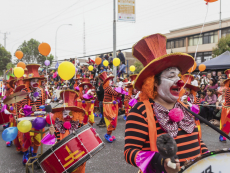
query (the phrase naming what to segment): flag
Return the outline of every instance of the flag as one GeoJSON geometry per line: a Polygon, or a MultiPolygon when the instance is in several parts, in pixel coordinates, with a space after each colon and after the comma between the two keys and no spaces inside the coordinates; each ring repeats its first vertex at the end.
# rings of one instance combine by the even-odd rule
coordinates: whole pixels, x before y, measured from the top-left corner
{"type": "Polygon", "coordinates": [[[55,69],[58,69],[59,65],[58,60],[55,66],[55,69]]]}

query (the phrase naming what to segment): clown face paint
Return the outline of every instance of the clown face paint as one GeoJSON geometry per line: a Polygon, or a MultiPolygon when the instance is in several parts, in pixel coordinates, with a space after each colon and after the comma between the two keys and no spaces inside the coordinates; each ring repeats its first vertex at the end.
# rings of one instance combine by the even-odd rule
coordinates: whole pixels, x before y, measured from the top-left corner
{"type": "Polygon", "coordinates": [[[38,85],[39,79],[31,79],[30,83],[31,87],[36,88],[38,88],[39,84],[38,85]]]}
{"type": "Polygon", "coordinates": [[[114,81],[110,80],[109,85],[110,86],[112,86],[113,82],[114,81]]]}
{"type": "Polygon", "coordinates": [[[181,88],[178,86],[176,84],[177,81],[181,79],[178,76],[178,75],[180,72],[176,67],[172,67],[163,71],[160,77],[161,81],[161,83],[158,87],[157,85],[157,91],[160,98],[166,102],[170,103],[174,103],[178,99],[180,90],[181,88]]]}
{"type": "Polygon", "coordinates": [[[188,88],[185,88],[185,95],[189,96],[191,92],[192,91],[188,88]]]}
{"type": "Polygon", "coordinates": [[[78,80],[77,83],[80,84],[81,82],[81,80],[78,80]]]}
{"type": "Polygon", "coordinates": [[[85,90],[88,89],[88,85],[85,85],[84,88],[85,90]]]}
{"type": "Polygon", "coordinates": [[[72,112],[69,110],[64,110],[63,113],[63,119],[66,121],[71,121],[72,117],[72,112]]]}

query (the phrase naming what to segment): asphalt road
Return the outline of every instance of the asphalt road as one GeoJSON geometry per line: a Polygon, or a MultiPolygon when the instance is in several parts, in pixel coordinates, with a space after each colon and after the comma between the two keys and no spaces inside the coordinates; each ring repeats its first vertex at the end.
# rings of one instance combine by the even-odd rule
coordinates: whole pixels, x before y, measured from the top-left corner
{"type": "MultiPolygon", "coordinates": [[[[118,121],[118,126],[116,130],[113,134],[117,139],[115,142],[111,143],[106,142],[103,137],[106,132],[106,128],[100,128],[95,125],[94,126],[102,139],[106,143],[105,148],[87,162],[86,167],[86,173],[137,173],[138,169],[126,163],[123,154],[124,140],[125,122],[122,117],[123,116],[119,116],[118,121]]],[[[11,147],[6,147],[5,142],[0,137],[0,173],[25,173],[25,168],[22,164],[22,154],[17,153],[14,145],[11,147]]],[[[210,128],[203,124],[202,125],[203,140],[211,152],[212,151],[224,148],[230,148],[230,141],[224,144],[219,142],[219,135],[214,131],[210,128]]],[[[42,173],[42,170],[36,170],[35,173],[42,173]]],[[[50,147],[45,145],[44,150],[46,150],[50,147]]],[[[0,134],[4,130],[0,127],[0,134]]],[[[95,121],[98,122],[100,118],[96,118],[95,121]]]]}

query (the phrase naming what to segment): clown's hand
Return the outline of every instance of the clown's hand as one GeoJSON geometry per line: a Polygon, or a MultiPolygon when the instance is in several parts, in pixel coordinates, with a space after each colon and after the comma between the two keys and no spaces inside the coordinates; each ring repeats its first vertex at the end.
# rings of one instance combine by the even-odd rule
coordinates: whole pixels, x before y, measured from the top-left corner
{"type": "Polygon", "coordinates": [[[136,94],[135,99],[138,99],[139,95],[141,92],[142,91],[140,91],[136,94]]]}
{"type": "Polygon", "coordinates": [[[189,102],[187,102],[190,108],[192,107],[192,104],[189,102]]]}
{"type": "Polygon", "coordinates": [[[5,114],[10,115],[11,114],[6,108],[4,111],[5,114]]]}
{"type": "Polygon", "coordinates": [[[181,101],[183,101],[187,99],[187,95],[183,95],[181,98],[181,101]]]}
{"type": "Polygon", "coordinates": [[[49,128],[49,132],[52,136],[55,132],[55,129],[53,125],[52,124],[49,128]]]}
{"type": "Polygon", "coordinates": [[[33,105],[32,108],[33,113],[34,112],[37,111],[36,105],[33,105]]]}
{"type": "Polygon", "coordinates": [[[164,166],[166,172],[169,173],[178,173],[180,169],[180,164],[178,159],[174,160],[176,161],[176,163],[172,163],[170,158],[166,158],[168,159],[165,159],[164,166]]]}

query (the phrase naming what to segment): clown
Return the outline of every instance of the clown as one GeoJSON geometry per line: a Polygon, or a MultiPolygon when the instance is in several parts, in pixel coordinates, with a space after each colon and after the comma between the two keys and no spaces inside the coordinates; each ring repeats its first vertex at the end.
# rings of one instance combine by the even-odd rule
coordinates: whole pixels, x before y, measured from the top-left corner
{"type": "MultiPolygon", "coordinates": [[[[60,95],[63,101],[65,106],[63,107],[56,108],[52,109],[52,113],[54,114],[53,119],[55,121],[55,125],[50,127],[49,130],[52,135],[55,134],[58,143],[60,141],[78,129],[83,122],[84,117],[85,113],[84,109],[74,106],[74,101],[77,97],[77,93],[74,91],[67,90],[61,92],[60,95]]],[[[85,171],[85,167],[86,163],[84,163],[79,167],[78,167],[76,171],[72,172],[75,173],[84,173],[85,171]]]]}
{"type": "Polygon", "coordinates": [[[119,94],[119,93],[112,89],[111,84],[112,86],[112,81],[110,80],[114,78],[114,76],[107,76],[107,74],[106,72],[102,72],[99,76],[99,77],[103,82],[104,95],[103,104],[103,112],[104,118],[107,128],[107,132],[104,136],[107,141],[111,143],[116,140],[115,136],[111,136],[112,132],[113,131],[115,130],[117,125],[118,107],[117,103],[114,98],[118,96],[119,94]]]}
{"type": "Polygon", "coordinates": [[[174,173],[179,172],[180,166],[187,160],[193,159],[208,151],[202,140],[198,137],[198,128],[197,128],[193,117],[188,113],[184,107],[178,100],[180,92],[184,84],[177,75],[184,74],[194,64],[194,60],[189,54],[179,53],[166,54],[166,37],[160,34],[155,34],[150,36],[145,37],[133,46],[133,56],[137,58],[144,66],[143,70],[139,74],[136,79],[134,85],[135,88],[141,91],[140,100],[130,111],[126,121],[125,144],[124,154],[127,162],[135,166],[140,168],[140,172],[167,172],[174,173]],[[173,137],[176,141],[178,150],[177,155],[179,159],[176,159],[176,169],[172,169],[166,165],[170,162],[170,158],[164,158],[159,153],[156,144],[157,137],[166,133],[173,137]]]}
{"type": "MultiPolygon", "coordinates": [[[[30,64],[25,67],[28,69],[28,75],[24,80],[26,88],[25,88],[21,90],[29,93],[27,97],[23,100],[21,101],[20,106],[22,109],[19,111],[22,117],[30,116],[33,113],[38,110],[42,110],[39,108],[41,105],[45,105],[46,96],[45,91],[41,88],[39,86],[39,80],[43,80],[46,78],[40,76],[38,72],[38,67],[39,69],[40,65],[34,64],[30,64]]],[[[38,154],[37,153],[38,149],[41,144],[41,135],[38,133],[33,133],[27,132],[29,133],[21,133],[19,130],[18,135],[18,141],[16,147],[17,151],[21,151],[24,152],[23,159],[22,161],[24,165],[27,163],[29,156],[29,149],[30,147],[31,156],[34,157],[38,154]]]]}
{"type": "Polygon", "coordinates": [[[81,79],[82,79],[80,74],[77,74],[75,79],[74,90],[78,92],[79,90],[79,84],[81,83],[81,79]]]}
{"type": "MultiPolygon", "coordinates": [[[[225,88],[226,86],[225,97],[225,101],[222,106],[221,118],[220,125],[220,129],[227,134],[229,134],[230,130],[230,98],[229,100],[230,96],[230,69],[227,69],[224,73],[227,75],[228,79],[224,80],[225,88]]],[[[220,142],[226,142],[226,138],[221,135],[220,136],[219,138],[220,142]]]]}

